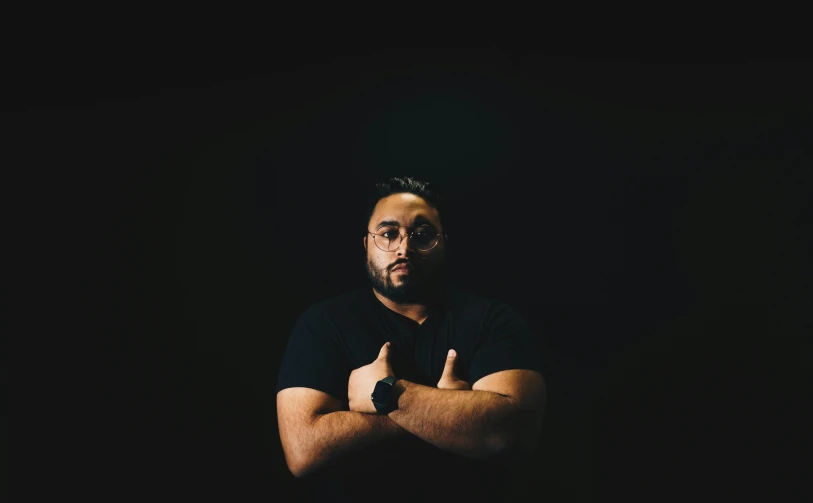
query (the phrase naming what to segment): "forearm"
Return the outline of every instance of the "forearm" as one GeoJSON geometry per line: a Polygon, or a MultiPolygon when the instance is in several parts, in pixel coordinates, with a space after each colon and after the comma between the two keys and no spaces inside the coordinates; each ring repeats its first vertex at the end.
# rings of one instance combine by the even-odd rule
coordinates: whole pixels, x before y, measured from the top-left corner
{"type": "Polygon", "coordinates": [[[401,379],[394,384],[398,407],[388,416],[405,430],[444,450],[472,458],[481,458],[504,452],[509,447],[512,430],[516,428],[520,411],[511,399],[500,394],[487,391],[440,389],[417,384],[401,379]]]}
{"type": "Polygon", "coordinates": [[[292,455],[289,465],[293,474],[298,477],[306,475],[354,451],[376,443],[385,439],[408,434],[406,431],[388,417],[349,411],[338,411],[317,415],[299,437],[295,455],[292,455]]]}

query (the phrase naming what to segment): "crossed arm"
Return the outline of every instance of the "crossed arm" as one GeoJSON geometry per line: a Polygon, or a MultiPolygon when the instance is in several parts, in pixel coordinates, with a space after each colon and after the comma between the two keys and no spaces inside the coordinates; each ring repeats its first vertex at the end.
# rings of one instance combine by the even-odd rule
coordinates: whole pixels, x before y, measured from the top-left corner
{"type": "Polygon", "coordinates": [[[376,361],[352,372],[349,385],[349,404],[322,392],[306,388],[291,388],[280,391],[277,397],[278,424],[284,453],[290,470],[297,478],[306,475],[352,451],[394,436],[412,434],[444,450],[473,458],[482,458],[511,451],[532,449],[538,438],[545,405],[545,383],[540,373],[528,370],[506,370],[483,377],[469,389],[468,384],[453,377],[454,358],[450,358],[437,388],[417,384],[401,379],[394,384],[398,408],[385,416],[372,414],[368,407],[372,406],[369,395],[382,368],[388,366],[387,356],[382,347],[382,353],[376,361]]]}
{"type": "Polygon", "coordinates": [[[465,390],[434,388],[400,380],[395,383],[398,408],[389,413],[389,418],[404,429],[441,449],[471,458],[483,458],[515,450],[526,451],[532,450],[539,436],[544,408],[544,381],[538,372],[527,370],[507,370],[489,375],[477,381],[471,390],[465,390]]]}
{"type": "Polygon", "coordinates": [[[391,437],[409,434],[386,416],[362,413],[348,410],[347,404],[323,392],[307,388],[289,388],[280,391],[277,396],[277,408],[278,426],[287,465],[294,476],[301,477],[313,472],[348,453],[391,437]]]}

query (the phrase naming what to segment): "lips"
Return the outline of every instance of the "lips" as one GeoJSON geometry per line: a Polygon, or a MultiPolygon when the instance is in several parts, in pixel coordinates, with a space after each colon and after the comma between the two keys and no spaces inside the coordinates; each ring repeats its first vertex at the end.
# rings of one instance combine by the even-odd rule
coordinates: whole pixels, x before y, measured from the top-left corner
{"type": "Polygon", "coordinates": [[[412,269],[412,266],[408,264],[399,264],[393,268],[393,271],[402,270],[407,270],[407,271],[412,269]]]}

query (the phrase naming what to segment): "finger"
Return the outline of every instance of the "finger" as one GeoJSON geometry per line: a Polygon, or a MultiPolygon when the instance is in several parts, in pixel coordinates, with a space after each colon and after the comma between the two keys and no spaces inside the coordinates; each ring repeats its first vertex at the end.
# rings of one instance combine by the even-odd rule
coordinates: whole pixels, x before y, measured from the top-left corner
{"type": "Polygon", "coordinates": [[[456,361],[457,357],[456,350],[450,349],[447,355],[447,357],[442,375],[445,377],[450,377],[454,376],[454,365],[456,361]]]}
{"type": "Polygon", "coordinates": [[[382,347],[379,353],[378,358],[379,360],[383,360],[386,361],[389,357],[389,348],[390,344],[391,343],[387,342],[382,347]]]}

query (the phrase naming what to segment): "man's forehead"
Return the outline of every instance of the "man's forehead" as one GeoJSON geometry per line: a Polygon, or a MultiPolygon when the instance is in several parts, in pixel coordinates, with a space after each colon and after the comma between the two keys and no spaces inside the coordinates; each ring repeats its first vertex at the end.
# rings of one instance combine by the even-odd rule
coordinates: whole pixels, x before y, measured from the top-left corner
{"type": "Polygon", "coordinates": [[[437,210],[427,203],[424,199],[412,194],[394,194],[379,201],[375,209],[372,220],[377,224],[383,221],[397,222],[402,225],[419,220],[425,220],[431,222],[436,222],[438,217],[437,210]]]}

